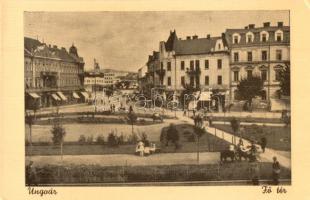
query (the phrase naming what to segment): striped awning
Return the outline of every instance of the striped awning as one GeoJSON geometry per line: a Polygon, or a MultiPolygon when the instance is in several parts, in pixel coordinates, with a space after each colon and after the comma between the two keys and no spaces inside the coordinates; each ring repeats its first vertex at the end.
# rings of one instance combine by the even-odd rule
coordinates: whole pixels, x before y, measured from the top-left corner
{"type": "Polygon", "coordinates": [[[40,96],[38,94],[34,93],[28,93],[30,96],[36,99],[36,98],[40,98],[40,96]]]}
{"type": "Polygon", "coordinates": [[[52,98],[57,101],[58,101],[62,100],[55,94],[51,94],[52,98]]]}
{"type": "Polygon", "coordinates": [[[82,95],[87,99],[89,99],[89,96],[87,92],[81,92],[82,95]]]}
{"type": "Polygon", "coordinates": [[[73,92],[73,97],[77,99],[79,99],[80,98],[78,94],[75,92],[73,92]]]}
{"type": "Polygon", "coordinates": [[[61,92],[57,92],[58,96],[64,101],[67,101],[67,97],[61,92]]]}

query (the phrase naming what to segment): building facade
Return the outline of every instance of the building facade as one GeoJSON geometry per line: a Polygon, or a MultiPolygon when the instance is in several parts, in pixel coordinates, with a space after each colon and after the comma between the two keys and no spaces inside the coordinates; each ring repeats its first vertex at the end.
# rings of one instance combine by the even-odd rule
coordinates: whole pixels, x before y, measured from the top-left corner
{"type": "Polygon", "coordinates": [[[59,49],[56,45],[52,46],[41,42],[35,39],[24,37],[24,72],[26,109],[32,107],[34,103],[40,106],[45,107],[56,105],[81,102],[83,98],[82,91],[83,93],[84,71],[84,63],[83,58],[78,56],[77,48],[73,45],[70,47],[69,52],[63,47],[59,49]]]}
{"type": "Polygon", "coordinates": [[[225,40],[225,35],[217,37],[212,37],[208,35],[204,38],[198,38],[198,36],[189,36],[185,39],[179,39],[175,31],[172,31],[167,41],[160,42],[159,53],[159,61],[160,65],[159,70],[161,73],[163,80],[161,84],[165,86],[167,91],[173,91],[179,94],[185,87],[187,85],[201,91],[211,91],[216,98],[217,104],[220,104],[222,108],[227,102],[228,104],[230,83],[229,78],[229,50],[225,40]]]}
{"type": "Polygon", "coordinates": [[[237,85],[240,80],[252,76],[260,76],[264,81],[264,90],[261,95],[261,99],[269,102],[273,99],[279,98],[280,85],[279,78],[279,73],[285,67],[290,65],[290,26],[284,26],[282,22],[278,22],[276,26],[271,26],[269,22],[265,22],[262,27],[256,27],[253,23],[241,29],[227,29],[225,33],[230,52],[230,65],[231,73],[230,71],[231,88],[230,92],[231,94],[231,100],[238,100],[237,85]]]}

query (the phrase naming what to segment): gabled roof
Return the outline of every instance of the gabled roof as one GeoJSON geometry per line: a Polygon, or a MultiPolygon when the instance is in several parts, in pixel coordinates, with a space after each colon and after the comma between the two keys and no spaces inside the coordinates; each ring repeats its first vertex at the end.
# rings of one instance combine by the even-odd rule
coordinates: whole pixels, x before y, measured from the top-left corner
{"type": "Polygon", "coordinates": [[[224,47],[228,45],[227,44],[225,40],[224,42],[224,37],[217,37],[199,38],[196,36],[190,39],[186,39],[184,40],[177,38],[177,36],[175,30],[173,32],[171,31],[168,39],[165,43],[165,47],[166,51],[175,51],[175,55],[183,55],[202,54],[213,53],[214,51],[217,40],[222,40],[224,47]]]}
{"type": "Polygon", "coordinates": [[[177,42],[175,44],[175,51],[176,55],[181,55],[198,54],[211,53],[211,49],[215,47],[216,41],[219,39],[221,39],[221,37],[212,37],[210,38],[199,38],[195,39],[177,40],[177,42]]]}

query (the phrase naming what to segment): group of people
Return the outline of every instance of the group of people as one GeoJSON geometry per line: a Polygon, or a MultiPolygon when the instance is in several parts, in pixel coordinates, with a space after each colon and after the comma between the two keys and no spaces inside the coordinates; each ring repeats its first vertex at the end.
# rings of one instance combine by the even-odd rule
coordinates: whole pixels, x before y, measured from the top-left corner
{"type": "Polygon", "coordinates": [[[149,143],[148,141],[142,142],[144,141],[139,141],[136,146],[135,154],[141,156],[141,157],[151,155],[149,154],[155,153],[156,149],[156,145],[153,143],[149,143]]]}

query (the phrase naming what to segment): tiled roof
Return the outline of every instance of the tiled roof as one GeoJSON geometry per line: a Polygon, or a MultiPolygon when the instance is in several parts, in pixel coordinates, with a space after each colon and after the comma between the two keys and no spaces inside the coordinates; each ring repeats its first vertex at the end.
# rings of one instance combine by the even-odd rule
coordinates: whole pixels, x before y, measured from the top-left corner
{"type": "Polygon", "coordinates": [[[38,40],[26,37],[24,37],[24,48],[30,52],[35,49],[39,46],[43,44],[39,41],[38,40]]]}
{"type": "Polygon", "coordinates": [[[217,40],[222,38],[220,37],[212,37],[210,38],[203,38],[191,39],[181,40],[177,40],[175,44],[175,51],[176,55],[180,55],[199,54],[210,53],[212,48],[214,48],[217,40]]]}
{"type": "MultiPolygon", "coordinates": [[[[197,35],[195,38],[187,39],[183,40],[178,38],[177,37],[175,30],[172,32],[170,32],[170,35],[168,39],[165,43],[166,52],[167,51],[175,51],[176,56],[177,55],[185,55],[200,54],[204,54],[213,52],[212,49],[215,49],[216,41],[220,39],[222,39],[222,37],[216,37],[200,38],[199,39],[197,35]]],[[[222,40],[224,46],[226,46],[226,41],[222,40]]]]}

